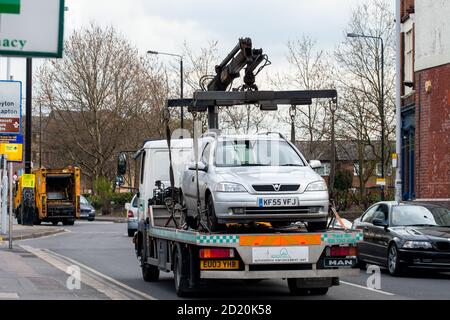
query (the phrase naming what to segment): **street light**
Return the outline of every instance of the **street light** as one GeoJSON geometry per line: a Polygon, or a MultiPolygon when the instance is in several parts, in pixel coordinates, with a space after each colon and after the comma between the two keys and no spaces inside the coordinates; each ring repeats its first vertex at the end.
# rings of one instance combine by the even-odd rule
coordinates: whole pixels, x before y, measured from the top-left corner
{"type": "MultiPolygon", "coordinates": [[[[384,173],[385,151],[385,130],[384,107],[384,42],[381,36],[374,36],[361,34],[351,33],[347,33],[347,37],[352,38],[367,38],[379,40],[381,43],[381,104],[380,108],[381,126],[381,177],[384,181],[385,176],[384,173]]],[[[384,201],[384,185],[381,185],[381,201],[384,201]]]]}
{"type": "MultiPolygon", "coordinates": [[[[181,55],[170,53],[161,52],[157,51],[149,50],[148,49],[147,54],[160,55],[164,55],[178,57],[180,60],[180,98],[183,99],[183,59],[182,55],[181,55]]],[[[182,130],[184,127],[184,108],[185,107],[181,106],[181,121],[180,125],[182,130]]]]}

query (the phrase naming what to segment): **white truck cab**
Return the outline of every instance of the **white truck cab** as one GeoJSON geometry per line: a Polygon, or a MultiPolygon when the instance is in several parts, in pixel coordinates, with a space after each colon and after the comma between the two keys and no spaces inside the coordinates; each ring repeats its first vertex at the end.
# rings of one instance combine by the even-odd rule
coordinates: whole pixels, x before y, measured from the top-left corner
{"type": "MultiPolygon", "coordinates": [[[[146,209],[148,206],[148,200],[153,198],[153,192],[155,188],[155,183],[160,180],[164,187],[170,187],[169,150],[168,145],[166,140],[157,140],[153,141],[147,141],[134,157],[139,162],[139,206],[138,210],[139,214],[139,220],[146,218],[146,209]]],[[[187,164],[191,161],[193,141],[192,139],[173,139],[171,142],[171,152],[174,180],[174,187],[180,188],[181,177],[187,164]]]]}

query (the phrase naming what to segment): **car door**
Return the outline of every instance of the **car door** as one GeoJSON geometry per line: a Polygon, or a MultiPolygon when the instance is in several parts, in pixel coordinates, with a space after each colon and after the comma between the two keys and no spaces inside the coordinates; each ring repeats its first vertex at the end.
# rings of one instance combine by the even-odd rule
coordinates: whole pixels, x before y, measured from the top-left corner
{"type": "Polygon", "coordinates": [[[371,259],[371,248],[370,244],[373,239],[373,235],[372,231],[373,231],[370,227],[372,226],[371,221],[372,223],[373,216],[379,205],[374,205],[368,209],[362,216],[359,221],[360,222],[355,223],[355,228],[361,230],[364,235],[363,242],[359,243],[358,246],[359,255],[364,259],[371,259]]]}
{"type": "Polygon", "coordinates": [[[131,211],[133,212],[133,216],[134,218],[138,218],[138,199],[137,195],[135,195],[132,200],[131,205],[130,203],[131,207],[131,211]]]}
{"type": "MultiPolygon", "coordinates": [[[[195,215],[197,206],[197,182],[195,166],[195,156],[183,176],[183,191],[185,198],[186,203],[188,210],[191,215],[195,215]]],[[[205,193],[203,180],[205,172],[198,170],[199,181],[200,199],[203,204],[204,198],[204,193],[205,193]]],[[[200,163],[205,161],[205,156],[204,158],[205,148],[210,144],[201,145],[200,143],[199,149],[200,159],[200,163]]]]}
{"type": "MultiPolygon", "coordinates": [[[[384,265],[387,263],[387,250],[388,244],[390,240],[390,233],[389,229],[381,226],[373,226],[373,252],[376,257],[377,261],[384,265]]],[[[381,204],[377,210],[374,214],[373,219],[382,219],[385,223],[389,225],[389,206],[386,204],[381,204]]]]}
{"type": "MultiPolygon", "coordinates": [[[[200,171],[199,169],[198,176],[199,182],[200,196],[202,207],[205,207],[206,203],[205,202],[205,197],[206,191],[208,186],[207,171],[200,171]]],[[[210,164],[211,142],[207,142],[203,150],[201,155],[200,162],[204,164],[207,168],[210,164]]]]}

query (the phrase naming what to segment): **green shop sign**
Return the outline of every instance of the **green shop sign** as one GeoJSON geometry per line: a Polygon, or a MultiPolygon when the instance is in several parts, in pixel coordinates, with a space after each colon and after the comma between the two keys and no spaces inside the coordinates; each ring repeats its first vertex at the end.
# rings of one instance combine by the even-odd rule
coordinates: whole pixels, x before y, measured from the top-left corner
{"type": "Polygon", "coordinates": [[[22,0],[0,0],[0,13],[15,14],[20,14],[20,1],[22,0]]]}

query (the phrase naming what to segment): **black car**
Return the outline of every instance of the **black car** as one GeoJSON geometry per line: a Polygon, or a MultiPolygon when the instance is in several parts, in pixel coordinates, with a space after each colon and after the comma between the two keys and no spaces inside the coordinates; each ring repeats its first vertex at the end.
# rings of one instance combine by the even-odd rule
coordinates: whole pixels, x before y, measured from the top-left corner
{"type": "Polygon", "coordinates": [[[416,203],[380,202],[373,205],[359,218],[354,221],[353,227],[362,230],[364,235],[364,241],[358,245],[359,259],[362,263],[370,263],[387,267],[391,275],[400,275],[406,267],[413,268],[425,268],[442,271],[450,271],[450,210],[444,207],[423,203],[416,203]]]}
{"type": "Polygon", "coordinates": [[[95,209],[84,196],[80,196],[80,219],[86,219],[89,221],[94,221],[95,219],[95,213],[96,213],[95,209]]]}

